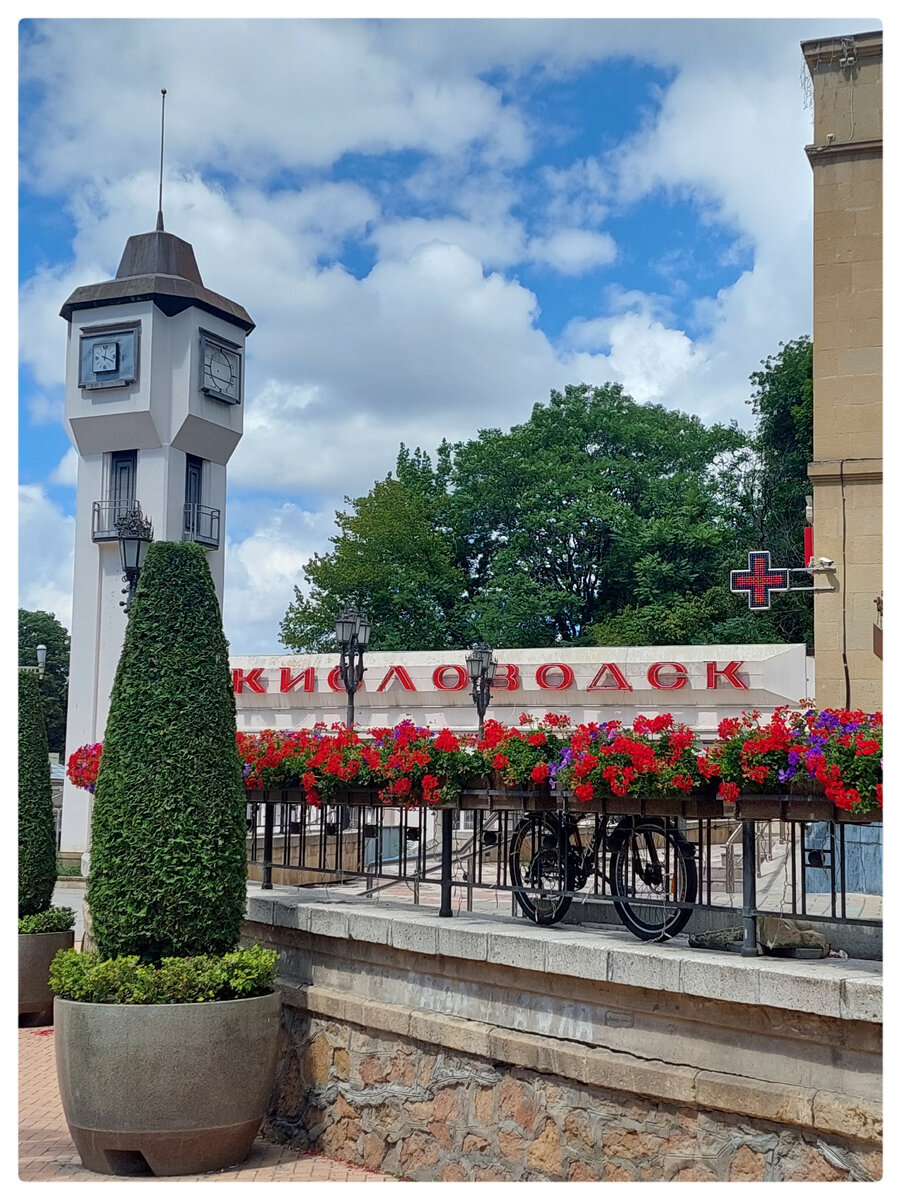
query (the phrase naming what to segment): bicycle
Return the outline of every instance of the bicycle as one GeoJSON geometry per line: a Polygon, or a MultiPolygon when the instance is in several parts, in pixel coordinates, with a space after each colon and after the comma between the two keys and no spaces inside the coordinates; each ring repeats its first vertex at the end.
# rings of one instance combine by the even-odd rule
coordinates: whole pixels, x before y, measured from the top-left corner
{"type": "Polygon", "coordinates": [[[697,873],[693,848],[671,820],[647,817],[600,817],[586,845],[582,842],[579,817],[569,813],[529,814],[518,823],[511,839],[508,858],[515,897],[524,914],[539,925],[551,925],[561,920],[572,904],[573,893],[582,889],[593,875],[607,884],[614,909],[625,926],[642,941],[664,941],[678,934],[690,919],[692,905],[697,897],[697,873]]]}

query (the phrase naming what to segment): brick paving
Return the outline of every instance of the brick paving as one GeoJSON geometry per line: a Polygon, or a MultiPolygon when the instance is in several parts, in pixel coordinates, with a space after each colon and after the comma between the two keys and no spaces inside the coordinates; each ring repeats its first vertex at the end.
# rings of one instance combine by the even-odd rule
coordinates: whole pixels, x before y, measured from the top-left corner
{"type": "MultiPolygon", "coordinates": [[[[58,1091],[52,1027],[19,1029],[19,1179],[28,1182],[107,1182],[123,1184],[122,1178],[90,1172],[83,1167],[68,1132],[58,1091]]],[[[366,1170],[316,1154],[302,1153],[285,1146],[271,1144],[258,1137],[248,1159],[238,1166],[216,1173],[182,1176],[129,1178],[129,1182],[281,1182],[304,1181],[342,1182],[398,1181],[396,1177],[366,1170]]]]}

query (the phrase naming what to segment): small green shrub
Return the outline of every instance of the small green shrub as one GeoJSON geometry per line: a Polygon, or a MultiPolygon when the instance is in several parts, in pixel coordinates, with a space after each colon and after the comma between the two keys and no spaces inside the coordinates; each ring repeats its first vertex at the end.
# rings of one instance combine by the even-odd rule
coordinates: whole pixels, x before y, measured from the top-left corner
{"type": "Polygon", "coordinates": [[[58,859],[57,864],[57,878],[81,877],[81,869],[80,862],[76,860],[64,859],[58,859]]]}
{"type": "Polygon", "coordinates": [[[65,932],[73,928],[75,921],[75,914],[72,909],[64,907],[51,907],[41,912],[20,918],[18,924],[18,934],[31,934],[65,932]]]}
{"type": "Polygon", "coordinates": [[[19,884],[18,913],[20,917],[41,912],[50,906],[56,875],[56,843],[47,742],[37,673],[18,671],[18,832],[19,844],[18,877],[19,884]]]}
{"type": "Polygon", "coordinates": [[[276,973],[277,952],[256,945],[219,956],[165,957],[158,965],[142,963],[137,955],[103,959],[95,952],[59,951],[52,962],[49,979],[51,990],[61,998],[80,1002],[136,1005],[190,1003],[241,999],[266,994],[272,990],[276,973]]]}

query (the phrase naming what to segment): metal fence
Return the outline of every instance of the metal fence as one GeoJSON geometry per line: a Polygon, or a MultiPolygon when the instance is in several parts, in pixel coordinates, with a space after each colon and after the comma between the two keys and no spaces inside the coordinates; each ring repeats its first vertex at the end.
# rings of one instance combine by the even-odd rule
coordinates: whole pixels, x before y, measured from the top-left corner
{"type": "Polygon", "coordinates": [[[641,804],[641,812],[623,815],[599,805],[597,812],[567,811],[565,802],[535,803],[528,793],[463,797],[467,811],[422,806],[388,807],[363,788],[341,794],[341,802],[320,808],[308,807],[299,791],[247,791],[248,863],[262,885],[341,883],[363,897],[381,892],[439,906],[440,915],[451,916],[455,906],[484,909],[503,903],[508,912],[528,911],[530,896],[541,895],[546,924],[573,902],[607,901],[630,928],[629,909],[683,911],[682,925],[697,910],[732,913],[744,923],[746,953],[756,953],[755,918],[762,915],[875,927],[882,925],[882,823],[790,818],[791,806],[782,805],[779,816],[748,815],[683,816],[697,807],[641,804]],[[634,854],[635,838],[653,839],[660,849],[658,888],[641,887],[641,865],[634,854]]]}

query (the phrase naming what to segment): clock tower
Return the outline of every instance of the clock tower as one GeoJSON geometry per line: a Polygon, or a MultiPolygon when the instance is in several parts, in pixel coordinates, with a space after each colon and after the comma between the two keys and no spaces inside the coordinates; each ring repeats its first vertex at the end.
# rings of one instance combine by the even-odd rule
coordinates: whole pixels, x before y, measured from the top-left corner
{"type": "MultiPolygon", "coordinates": [[[[196,541],[205,549],[221,606],[224,575],[226,465],[243,433],[244,341],[255,326],[243,307],[203,286],[191,244],[163,230],[160,216],[156,231],[129,237],[115,279],[75,289],[59,313],[68,323],[65,405],[66,430],[78,453],[75,557],[66,755],[82,744],[102,741],[111,691],[126,626],[117,521],[136,508],[152,523],[155,540],[196,541]]],[[[90,795],[65,781],[61,852],[83,852],[89,844],[90,795]]]]}

